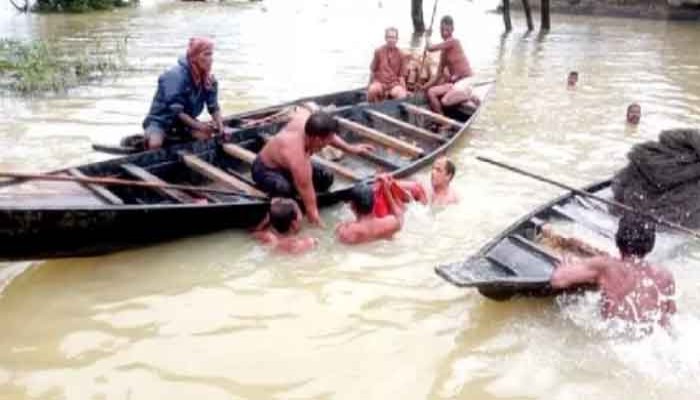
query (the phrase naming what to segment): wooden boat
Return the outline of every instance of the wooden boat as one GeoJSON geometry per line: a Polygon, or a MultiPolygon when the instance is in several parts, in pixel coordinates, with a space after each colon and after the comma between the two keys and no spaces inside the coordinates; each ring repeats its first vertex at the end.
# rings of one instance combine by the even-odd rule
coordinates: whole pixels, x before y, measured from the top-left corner
{"type": "MultiPolygon", "coordinates": [[[[305,102],[313,102],[323,107],[328,106],[342,107],[356,105],[366,101],[366,94],[364,89],[357,89],[355,90],[343,91],[327,94],[302,98],[289,102],[277,105],[249,111],[228,115],[223,118],[225,126],[235,129],[240,129],[273,120],[278,116],[282,115],[290,107],[305,102]]],[[[145,151],[143,133],[125,136],[118,145],[98,144],[92,144],[94,150],[107,153],[119,155],[124,155],[133,154],[145,151]]],[[[174,143],[167,143],[164,145],[171,145],[174,143]]]]}
{"type": "MultiPolygon", "coordinates": [[[[552,248],[543,239],[543,227],[559,224],[570,224],[579,234],[585,229],[587,238],[607,246],[607,250],[611,250],[612,242],[616,228],[616,218],[610,215],[601,203],[569,193],[543,205],[523,217],[481,248],[477,253],[464,261],[438,266],[435,270],[438,275],[458,287],[475,288],[483,295],[494,300],[506,300],[515,295],[536,296],[548,296],[556,293],[549,284],[550,276],[563,255],[560,249],[552,248]]],[[[607,180],[589,186],[583,190],[605,197],[611,197],[610,187],[611,181],[607,180]]]]}
{"type": "MultiPolygon", "coordinates": [[[[482,247],[476,254],[463,261],[439,266],[435,268],[437,274],[454,285],[465,288],[476,288],[483,295],[494,300],[507,300],[515,295],[540,297],[558,294],[549,284],[551,274],[564,257],[584,258],[599,255],[617,255],[614,236],[617,230],[618,217],[610,213],[607,205],[600,201],[570,192],[539,207],[520,219],[482,247]]],[[[680,254],[689,240],[688,236],[657,230],[654,250],[646,257],[652,262],[662,262],[680,254]]],[[[582,190],[607,200],[612,200],[611,180],[606,180],[588,186],[582,190]]],[[[574,290],[587,289],[587,285],[570,289],[574,290]]]]}
{"type": "MultiPolygon", "coordinates": [[[[263,219],[269,208],[269,199],[255,187],[250,178],[250,164],[269,136],[277,133],[284,125],[285,121],[273,121],[242,129],[229,122],[234,131],[227,141],[217,138],[205,141],[186,143],[53,172],[54,176],[133,179],[143,182],[189,185],[204,190],[227,190],[225,194],[167,188],[158,188],[30,181],[7,184],[0,192],[0,260],[35,259],[96,255],[182,237],[231,228],[252,228],[263,219]]],[[[367,142],[375,145],[376,151],[363,157],[344,155],[338,161],[314,157],[334,173],[335,182],[328,192],[318,194],[319,206],[325,206],[341,201],[352,186],[361,181],[372,181],[378,172],[388,172],[397,177],[404,177],[431,163],[436,156],[444,152],[460,138],[477,117],[491,84],[478,87],[482,102],[478,109],[460,106],[450,110],[450,117],[430,113],[422,99],[367,104],[357,92],[347,92],[336,100],[342,105],[329,112],[338,119],[341,127],[340,135],[349,142],[367,142]]],[[[326,104],[335,102],[328,97],[326,104]]]]}

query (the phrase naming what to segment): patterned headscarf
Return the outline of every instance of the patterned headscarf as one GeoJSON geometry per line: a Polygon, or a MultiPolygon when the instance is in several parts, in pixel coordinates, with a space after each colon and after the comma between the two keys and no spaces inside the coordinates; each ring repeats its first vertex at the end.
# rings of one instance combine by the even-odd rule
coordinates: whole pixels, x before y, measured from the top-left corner
{"type": "Polygon", "coordinates": [[[203,65],[199,60],[199,56],[207,50],[213,50],[214,43],[211,39],[203,37],[192,37],[189,42],[187,53],[187,60],[191,70],[192,78],[196,86],[200,87],[203,86],[207,89],[211,89],[213,82],[213,78],[211,74],[210,66],[203,65]]]}

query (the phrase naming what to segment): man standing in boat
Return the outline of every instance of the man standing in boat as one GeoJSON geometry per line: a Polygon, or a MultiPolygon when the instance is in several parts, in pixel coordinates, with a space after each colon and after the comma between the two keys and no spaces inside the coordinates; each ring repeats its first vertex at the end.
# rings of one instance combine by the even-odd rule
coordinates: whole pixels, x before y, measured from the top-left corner
{"type": "Polygon", "coordinates": [[[373,59],[370,66],[370,83],[367,92],[367,97],[369,102],[374,102],[384,100],[385,98],[400,99],[407,96],[405,76],[407,61],[406,57],[397,46],[398,36],[398,29],[393,27],[385,29],[385,38],[386,44],[375,50],[373,59]]]}
{"type": "Polygon", "coordinates": [[[454,23],[451,16],[444,16],[441,21],[440,28],[441,36],[444,41],[438,44],[430,45],[426,48],[429,52],[440,51],[440,59],[437,72],[428,83],[421,88],[426,91],[431,109],[435,112],[443,114],[443,107],[453,106],[463,102],[470,101],[477,107],[480,102],[478,96],[473,95],[469,80],[473,75],[472,69],[459,40],[453,37],[454,23]]]}
{"type": "Polygon", "coordinates": [[[316,201],[316,192],[328,191],[333,182],[333,174],[324,168],[311,162],[311,156],[330,144],[345,152],[356,154],[372,151],[372,146],[361,144],[350,145],[335,134],[339,131],[338,122],[330,115],[317,109],[315,105],[307,104],[298,109],[284,128],[267,142],[254,161],[252,168],[252,178],[260,188],[272,196],[285,197],[292,197],[298,193],[304,206],[308,220],[313,224],[322,225],[316,201]]]}
{"type": "Polygon", "coordinates": [[[653,223],[633,214],[627,214],[621,218],[615,238],[621,258],[615,258],[608,256],[599,256],[563,264],[556,268],[551,278],[551,286],[560,289],[586,284],[595,284],[602,291],[603,301],[601,305],[601,313],[604,318],[616,318],[636,323],[656,323],[667,328],[671,315],[676,312],[676,305],[673,297],[675,293],[675,280],[668,270],[648,264],[643,258],[653,250],[655,239],[655,228],[653,223]]]}
{"type": "Polygon", "coordinates": [[[186,56],[178,60],[178,64],[161,75],[158,81],[158,88],[153,100],[149,113],[143,122],[144,134],[148,149],[160,148],[166,138],[175,141],[185,141],[195,139],[206,139],[217,133],[223,133],[224,129],[218,101],[218,83],[211,74],[211,70],[213,58],[213,43],[210,39],[202,37],[192,37],[190,41],[186,56]],[[211,123],[200,122],[196,118],[202,111],[205,105],[213,120],[211,123]]]}

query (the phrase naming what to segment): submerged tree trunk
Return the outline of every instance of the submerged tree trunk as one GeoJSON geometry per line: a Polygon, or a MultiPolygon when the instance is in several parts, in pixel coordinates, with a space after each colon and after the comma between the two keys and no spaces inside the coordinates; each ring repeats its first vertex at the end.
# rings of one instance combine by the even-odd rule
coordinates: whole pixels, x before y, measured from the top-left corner
{"type": "Polygon", "coordinates": [[[548,31],[550,30],[550,0],[541,0],[541,30],[548,31]]]}
{"type": "Polygon", "coordinates": [[[528,30],[528,31],[532,31],[534,28],[533,20],[532,19],[531,8],[528,0],[522,0],[523,8],[525,13],[528,30]]]}
{"type": "Polygon", "coordinates": [[[423,0],[411,0],[411,14],[414,28],[414,32],[419,33],[423,33],[425,30],[425,26],[423,16],[423,0]]]}
{"type": "Polygon", "coordinates": [[[503,0],[503,18],[506,32],[507,31],[508,32],[512,30],[512,25],[510,13],[510,0],[503,0]]]}

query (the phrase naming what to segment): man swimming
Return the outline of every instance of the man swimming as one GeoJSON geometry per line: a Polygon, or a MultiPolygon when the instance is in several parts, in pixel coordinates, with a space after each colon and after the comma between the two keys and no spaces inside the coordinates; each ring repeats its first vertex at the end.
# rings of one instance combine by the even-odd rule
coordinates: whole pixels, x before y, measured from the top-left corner
{"type": "Polygon", "coordinates": [[[653,223],[633,214],[627,214],[621,218],[615,238],[620,254],[620,258],[605,256],[594,257],[563,264],[556,268],[550,280],[552,287],[562,289],[584,284],[594,284],[601,290],[603,299],[601,306],[601,313],[604,318],[616,318],[636,323],[646,323],[653,322],[665,327],[669,325],[671,315],[676,312],[676,305],[673,297],[675,293],[675,282],[671,273],[666,269],[648,264],[643,258],[653,249],[655,241],[655,228],[653,223]]]}

